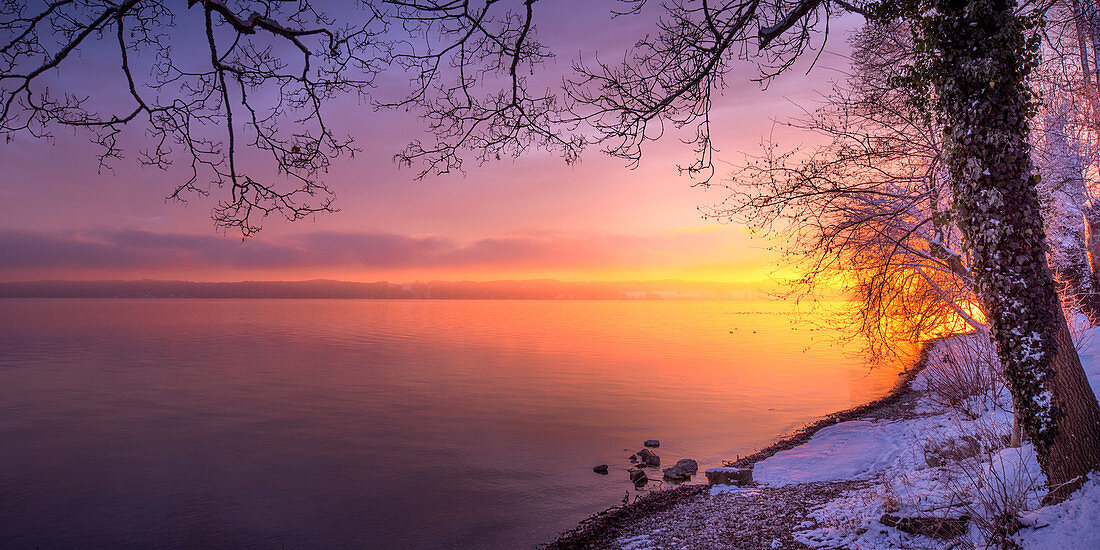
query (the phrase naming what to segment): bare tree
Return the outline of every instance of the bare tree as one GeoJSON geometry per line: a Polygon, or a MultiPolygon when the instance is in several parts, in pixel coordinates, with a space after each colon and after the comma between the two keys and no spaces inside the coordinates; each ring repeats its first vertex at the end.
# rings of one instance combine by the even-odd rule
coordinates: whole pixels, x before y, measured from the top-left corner
{"type": "Polygon", "coordinates": [[[1070,111],[1072,107],[1064,94],[1050,93],[1045,95],[1046,101],[1038,121],[1038,131],[1034,132],[1035,160],[1043,177],[1039,185],[1040,199],[1043,204],[1048,238],[1051,244],[1049,259],[1061,295],[1074,311],[1081,311],[1093,325],[1100,324],[1100,298],[1090,264],[1090,256],[1086,241],[1088,220],[1091,207],[1086,181],[1088,167],[1095,163],[1088,158],[1089,153],[1076,138],[1070,111]]]}
{"type": "MultiPolygon", "coordinates": [[[[683,140],[695,146],[696,158],[680,169],[708,183],[714,172],[710,112],[716,96],[725,88],[725,76],[739,61],[752,60],[760,68],[760,81],[764,83],[792,66],[803,53],[827,40],[829,16],[836,11],[866,12],[856,4],[840,0],[779,0],[771,3],[748,0],[718,2],[677,0],[662,5],[655,35],[642,37],[621,62],[578,62],[566,90],[573,119],[591,127],[593,138],[607,154],[627,160],[629,166],[637,166],[646,142],[660,139],[672,130],[690,130],[683,140]]],[[[623,0],[625,15],[642,13],[647,6],[647,0],[623,0]]]]}
{"type": "MultiPolygon", "coordinates": [[[[911,21],[918,58],[907,80],[943,140],[943,167],[953,195],[952,219],[960,229],[975,296],[989,317],[991,329],[1026,434],[1035,442],[1041,464],[1051,486],[1050,499],[1063,499],[1100,465],[1100,410],[1072,344],[1047,262],[1047,249],[1031,154],[1029,120],[1035,107],[1027,80],[1042,36],[1032,30],[1047,5],[1032,5],[1017,13],[1015,3],[1007,0],[923,0],[911,2],[884,2],[874,11],[878,19],[911,21]]],[[[643,54],[614,69],[591,71],[599,93],[575,96],[585,103],[607,107],[606,112],[622,113],[608,125],[607,136],[621,135],[629,150],[644,141],[648,125],[664,121],[697,127],[702,163],[688,168],[696,171],[707,165],[710,92],[721,86],[723,44],[745,38],[746,29],[757,31],[766,47],[771,27],[757,26],[758,20],[738,17],[745,12],[715,10],[705,3],[693,10],[682,4],[668,5],[678,23],[653,41],[642,41],[643,54]],[[713,23],[716,17],[732,22],[732,33],[713,23]],[[704,44],[703,50],[711,55],[698,56],[687,42],[704,44]],[[690,37],[678,43],[675,36],[690,37]]],[[[806,24],[808,14],[828,4],[805,2],[790,6],[780,20],[784,25],[794,18],[806,24]]],[[[805,43],[798,34],[792,50],[779,49],[778,60],[791,52],[800,53],[805,43]]]]}
{"type": "Polygon", "coordinates": [[[688,127],[699,156],[684,169],[707,179],[714,171],[709,111],[727,73],[739,60],[757,60],[763,81],[790,67],[802,53],[827,37],[829,15],[837,10],[864,11],[846,0],[712,1],[678,0],[655,8],[645,0],[615,1],[615,17],[646,16],[656,21],[657,33],[639,40],[621,62],[578,61],[564,87],[539,73],[553,54],[538,40],[536,0],[359,0],[356,15],[339,22],[310,0],[188,0],[187,4],[153,0],[2,0],[0,7],[0,131],[8,140],[24,135],[49,138],[59,126],[87,130],[98,147],[101,168],[110,168],[131,143],[122,136],[127,127],[145,145],[137,154],[138,163],[163,169],[183,165],[183,174],[168,196],[179,201],[227,186],[229,195],[218,202],[213,214],[218,227],[253,236],[265,217],[276,213],[290,220],[334,210],[333,194],[322,178],[334,159],[357,152],[353,137],[340,134],[325,109],[338,95],[358,95],[376,109],[411,110],[424,120],[433,138],[414,141],[394,156],[398,163],[415,168],[418,177],[462,170],[465,160],[484,162],[541,148],[573,163],[585,148],[595,145],[635,167],[646,142],[661,138],[669,127],[688,127]],[[70,77],[83,55],[115,60],[118,69],[97,79],[101,93],[88,94],[70,77]],[[382,73],[410,77],[410,93],[390,98],[374,91],[382,73]]]}
{"type": "Polygon", "coordinates": [[[656,33],[640,38],[621,60],[577,60],[562,89],[551,89],[549,81],[531,77],[553,55],[537,39],[535,0],[517,0],[513,12],[504,1],[487,1],[476,10],[467,2],[378,2],[396,8],[384,17],[400,19],[411,40],[394,42],[388,59],[413,75],[413,92],[400,99],[379,102],[379,107],[412,108],[425,117],[436,141],[429,144],[415,140],[395,157],[401,163],[418,168],[418,176],[461,170],[466,154],[481,162],[541,149],[560,155],[567,163],[576,161],[583,150],[594,145],[636,167],[645,144],[667,135],[667,129],[691,129],[686,140],[695,145],[697,157],[683,169],[706,178],[713,173],[713,151],[709,114],[715,95],[722,92],[725,74],[740,60],[757,61],[762,82],[789,68],[802,53],[826,38],[828,15],[835,10],[864,10],[843,0],[711,1],[677,0],[655,7],[646,0],[619,0],[614,18],[641,16],[655,21],[656,33]]]}
{"type": "Polygon", "coordinates": [[[469,2],[427,0],[379,2],[390,8],[384,17],[399,22],[407,37],[388,44],[386,60],[410,74],[413,89],[403,97],[376,102],[379,108],[414,110],[424,117],[435,142],[414,141],[394,156],[399,163],[417,169],[418,177],[463,169],[464,156],[471,153],[478,162],[518,156],[535,147],[562,155],[566,162],[575,163],[588,140],[574,131],[578,124],[562,114],[565,108],[558,93],[533,80],[534,70],[554,56],[536,39],[534,0],[514,1],[515,10],[509,9],[507,2],[487,1],[475,7],[469,2]]]}
{"type": "Polygon", "coordinates": [[[826,137],[826,144],[812,150],[794,150],[779,154],[774,144],[767,144],[763,156],[752,158],[734,173],[729,197],[722,204],[706,210],[709,216],[746,223],[770,233],[784,244],[780,248],[804,273],[795,283],[794,292],[812,294],[820,287],[848,289],[854,299],[847,319],[852,321],[852,333],[866,336],[874,356],[890,356],[900,340],[916,342],[963,324],[984,331],[985,326],[969,307],[976,302],[957,227],[950,222],[951,195],[942,161],[942,139],[931,121],[911,105],[909,93],[895,85],[904,65],[913,58],[909,26],[898,23],[868,25],[851,39],[853,73],[829,94],[823,107],[790,124],[797,129],[826,137]]]}

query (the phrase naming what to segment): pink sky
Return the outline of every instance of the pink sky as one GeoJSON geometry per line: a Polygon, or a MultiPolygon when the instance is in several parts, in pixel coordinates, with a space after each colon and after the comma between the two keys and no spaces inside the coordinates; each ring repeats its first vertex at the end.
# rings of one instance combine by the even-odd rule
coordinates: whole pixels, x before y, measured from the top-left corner
{"type": "MultiPolygon", "coordinates": [[[[768,243],[750,239],[744,228],[703,219],[696,208],[722,200],[725,190],[692,188],[688,179],[677,174],[676,164],[690,161],[691,150],[670,138],[648,148],[639,169],[631,170],[591,149],[575,167],[542,152],[479,167],[469,163],[466,176],[454,174],[414,181],[415,171],[396,167],[390,158],[421,130],[415,116],[380,112],[346,100],[333,105],[343,132],[355,135],[363,151],[350,161],[338,160],[326,178],[342,211],[291,224],[271,219],[259,236],[243,243],[239,236],[217,234],[209,217],[216,198],[193,197],[186,206],[163,201],[179,174],[138,167],[133,150],[109,172],[98,173],[93,148],[86,138],[60,129],[52,143],[22,136],[0,147],[0,280],[134,278],[171,278],[207,280],[336,278],[350,280],[551,278],[585,280],[677,278],[734,281],[761,280],[774,271],[777,257],[764,250],[768,243]]],[[[743,152],[756,152],[775,119],[783,120],[810,107],[838,74],[827,67],[844,65],[841,56],[826,54],[814,72],[794,71],[776,80],[766,92],[750,80],[756,69],[748,63],[731,77],[712,118],[719,159],[736,162],[743,152]]],[[[623,27],[609,27],[601,17],[554,18],[593,7],[585,2],[563,2],[537,7],[550,13],[539,22],[543,40],[565,46],[549,70],[563,71],[579,51],[603,51],[638,31],[623,27]]],[[[86,79],[89,91],[104,80],[93,75],[110,68],[90,63],[82,74],[61,77],[86,79]]],[[[842,39],[832,38],[830,50],[844,50],[842,39]]]]}

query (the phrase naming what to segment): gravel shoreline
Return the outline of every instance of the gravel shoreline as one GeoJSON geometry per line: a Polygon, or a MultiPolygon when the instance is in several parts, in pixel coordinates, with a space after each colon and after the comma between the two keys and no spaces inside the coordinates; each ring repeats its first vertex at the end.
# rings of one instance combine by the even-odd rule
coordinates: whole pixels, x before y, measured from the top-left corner
{"type": "MultiPolygon", "coordinates": [[[[756,486],[745,491],[711,495],[708,485],[687,484],[671,489],[652,492],[631,504],[615,506],[591,516],[550,544],[539,546],[546,550],[687,548],[704,550],[733,548],[742,549],[807,548],[790,537],[794,527],[814,521],[807,516],[810,509],[831,499],[841,492],[858,486],[865,482],[845,480],[774,487],[756,486]]],[[[727,463],[732,466],[749,467],[780,452],[803,444],[822,428],[849,420],[897,420],[915,417],[914,406],[921,392],[911,389],[912,380],[926,364],[933,342],[926,342],[916,364],[904,373],[894,389],[883,397],[862,405],[828,415],[749,455],[727,463]]]]}

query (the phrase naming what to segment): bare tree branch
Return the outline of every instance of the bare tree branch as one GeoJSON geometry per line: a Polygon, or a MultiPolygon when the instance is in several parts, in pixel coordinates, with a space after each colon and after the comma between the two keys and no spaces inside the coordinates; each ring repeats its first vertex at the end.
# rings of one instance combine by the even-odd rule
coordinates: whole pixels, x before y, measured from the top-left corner
{"type": "Polygon", "coordinates": [[[306,2],[272,0],[234,2],[239,9],[219,0],[189,0],[185,10],[173,3],[154,0],[64,0],[52,2],[4,1],[0,6],[0,33],[8,37],[0,50],[0,130],[9,140],[21,133],[49,139],[55,126],[85,128],[99,147],[100,169],[109,169],[123,154],[124,128],[140,124],[147,146],[136,157],[141,164],[168,170],[182,161],[188,171],[168,197],[185,201],[190,193],[209,194],[211,185],[230,187],[229,197],[217,204],[213,216],[219,228],[239,230],[244,237],[256,233],[264,217],[277,213],[291,220],[333,209],[331,193],[320,178],[333,158],[356,153],[352,139],[335,135],[326,122],[325,103],[339,94],[367,92],[379,70],[375,48],[384,25],[369,9],[363,21],[340,26],[306,2]],[[106,93],[87,96],[62,76],[77,69],[71,59],[74,53],[118,58],[119,72],[104,76],[106,93]],[[270,163],[241,155],[245,146],[267,153],[270,163]],[[195,44],[205,44],[206,62],[195,54],[195,44]],[[238,110],[250,116],[235,116],[238,110]]]}

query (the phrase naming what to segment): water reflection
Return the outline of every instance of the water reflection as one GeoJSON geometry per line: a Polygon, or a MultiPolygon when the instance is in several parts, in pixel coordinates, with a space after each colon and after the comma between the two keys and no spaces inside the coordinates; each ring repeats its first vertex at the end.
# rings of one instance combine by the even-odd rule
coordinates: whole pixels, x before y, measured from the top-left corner
{"type": "Polygon", "coordinates": [[[750,450],[814,417],[867,399],[894,383],[892,372],[867,374],[861,359],[826,345],[809,345],[823,337],[774,304],[692,302],[0,300],[0,494],[0,545],[5,547],[516,548],[543,542],[593,512],[619,502],[630,485],[627,458],[648,438],[660,439],[662,459],[695,458],[704,468],[750,450]],[[609,476],[592,473],[596,464],[609,464],[609,476]]]}

